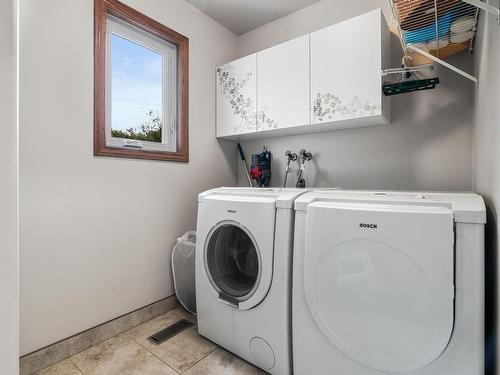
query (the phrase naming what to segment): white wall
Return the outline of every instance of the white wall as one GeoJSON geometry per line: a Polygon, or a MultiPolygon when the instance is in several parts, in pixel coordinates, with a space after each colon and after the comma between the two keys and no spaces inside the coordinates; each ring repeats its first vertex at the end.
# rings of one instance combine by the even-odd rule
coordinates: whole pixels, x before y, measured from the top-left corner
{"type": "MultiPolygon", "coordinates": [[[[314,161],[306,170],[306,179],[309,186],[378,189],[470,190],[472,186],[473,104],[474,87],[471,81],[443,68],[438,68],[435,74],[440,77],[441,83],[436,90],[395,96],[392,102],[392,122],[389,126],[355,129],[318,134],[283,137],[241,142],[249,160],[251,153],[260,152],[263,144],[269,146],[274,155],[272,186],[282,185],[283,175],[284,152],[288,149],[298,152],[302,148],[306,148],[314,154],[314,161]]],[[[325,0],[238,37],[238,55],[242,56],[344,20],[376,8],[382,8],[390,22],[391,18],[388,0],[360,0],[352,1],[325,0]]],[[[392,45],[393,56],[392,61],[394,67],[400,66],[402,52],[398,39],[393,36],[392,45]]],[[[451,61],[469,71],[473,71],[473,58],[465,57],[451,61]]],[[[289,176],[289,186],[294,186],[297,176],[289,176]]],[[[243,185],[246,181],[241,172],[239,182],[243,185]]]]}
{"type": "Polygon", "coordinates": [[[195,226],[198,193],[214,186],[236,184],[236,151],[231,143],[218,143],[215,138],[215,84],[214,67],[233,58],[236,51],[236,36],[182,0],[127,0],[128,4],[190,38],[190,164],[93,157],[93,0],[20,0],[20,104],[21,108],[20,131],[21,308],[21,353],[25,354],[118,316],[173,294],[169,261],[170,251],[177,237],[195,226]]]}
{"type": "MultiPolygon", "coordinates": [[[[498,295],[498,283],[500,283],[498,248],[499,231],[498,226],[498,212],[500,204],[500,97],[500,27],[494,16],[486,16],[482,14],[480,20],[478,37],[476,43],[476,69],[479,81],[476,92],[475,131],[475,187],[478,192],[483,195],[487,203],[488,211],[486,262],[487,268],[487,329],[487,360],[491,364],[495,357],[495,338],[497,342],[496,351],[496,359],[500,358],[500,341],[494,334],[495,325],[500,321],[500,308],[495,315],[495,307],[500,299],[498,295]]],[[[498,5],[498,0],[493,0],[491,4],[498,5]]],[[[500,375],[500,367],[496,370],[500,375]]]]}
{"type": "Polygon", "coordinates": [[[0,147],[0,172],[1,176],[0,189],[0,307],[0,369],[2,374],[14,375],[18,373],[18,266],[17,262],[18,254],[18,235],[17,231],[18,213],[17,182],[18,178],[17,159],[17,37],[17,0],[0,1],[0,106],[2,137],[2,147],[0,147]]]}

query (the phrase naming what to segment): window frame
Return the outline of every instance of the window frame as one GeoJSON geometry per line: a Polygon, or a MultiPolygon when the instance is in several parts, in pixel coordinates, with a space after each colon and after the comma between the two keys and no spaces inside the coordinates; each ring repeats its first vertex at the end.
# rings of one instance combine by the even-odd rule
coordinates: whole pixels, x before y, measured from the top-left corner
{"type": "MultiPolygon", "coordinates": [[[[95,20],[94,29],[94,155],[154,160],[189,162],[188,102],[188,95],[189,39],[130,7],[116,0],[95,0],[94,5],[95,20]],[[137,32],[143,31],[176,47],[176,65],[175,74],[176,78],[175,99],[176,112],[174,118],[163,118],[163,125],[162,134],[165,135],[167,127],[175,124],[176,151],[172,151],[172,145],[161,143],[129,140],[129,141],[111,136],[111,117],[109,100],[111,91],[109,68],[111,64],[107,63],[107,56],[111,41],[110,24],[108,20],[110,16],[120,21],[138,28],[137,32]],[[142,148],[129,147],[140,143],[147,146],[142,148]],[[128,142],[128,147],[122,147],[128,142]]],[[[170,90],[164,87],[163,96],[170,90]]],[[[164,68],[168,69],[169,64],[164,64],[164,68]]],[[[135,39],[130,40],[136,44],[135,39]]],[[[164,106],[166,101],[164,96],[164,106]]],[[[135,31],[130,28],[131,32],[135,31]]]]}
{"type": "Polygon", "coordinates": [[[113,16],[108,15],[107,24],[107,30],[108,36],[107,40],[106,85],[106,145],[110,147],[133,147],[145,150],[151,150],[173,152],[177,151],[177,108],[176,104],[177,98],[176,92],[177,76],[175,67],[176,63],[177,48],[170,43],[149,34],[145,35],[143,31],[132,26],[113,16]],[[162,58],[162,111],[161,115],[162,123],[162,143],[114,137],[112,135],[112,118],[111,114],[112,104],[112,40],[111,35],[115,35],[129,42],[159,54],[162,58]],[[168,129],[172,132],[174,137],[167,140],[166,136],[168,129]]]}

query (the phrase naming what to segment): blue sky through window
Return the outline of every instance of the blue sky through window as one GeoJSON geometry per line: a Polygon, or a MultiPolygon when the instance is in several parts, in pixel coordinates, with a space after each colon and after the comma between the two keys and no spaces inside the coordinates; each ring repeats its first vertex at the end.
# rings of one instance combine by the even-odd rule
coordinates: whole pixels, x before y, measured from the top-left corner
{"type": "Polygon", "coordinates": [[[137,127],[143,122],[147,122],[150,117],[146,114],[150,110],[156,111],[162,117],[162,86],[163,62],[162,55],[149,49],[132,42],[113,33],[111,43],[112,80],[111,97],[111,122],[113,130],[124,130],[137,127]]]}

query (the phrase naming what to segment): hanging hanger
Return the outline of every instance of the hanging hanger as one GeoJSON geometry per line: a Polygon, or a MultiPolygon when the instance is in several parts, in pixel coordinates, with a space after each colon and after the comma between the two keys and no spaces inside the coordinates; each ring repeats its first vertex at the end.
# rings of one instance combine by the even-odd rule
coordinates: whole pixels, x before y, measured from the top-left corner
{"type": "Polygon", "coordinates": [[[386,96],[391,96],[410,92],[434,89],[439,82],[439,77],[419,79],[415,74],[420,72],[434,70],[434,64],[428,64],[414,67],[410,66],[411,58],[405,55],[402,59],[402,63],[401,68],[394,68],[382,70],[382,76],[394,75],[398,75],[398,80],[395,82],[388,82],[383,85],[383,91],[386,96]]]}

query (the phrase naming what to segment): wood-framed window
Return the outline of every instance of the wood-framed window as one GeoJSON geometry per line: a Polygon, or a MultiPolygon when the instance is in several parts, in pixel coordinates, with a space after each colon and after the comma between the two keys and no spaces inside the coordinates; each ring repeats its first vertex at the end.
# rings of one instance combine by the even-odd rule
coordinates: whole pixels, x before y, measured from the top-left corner
{"type": "Polygon", "coordinates": [[[95,0],[94,7],[95,16],[94,33],[94,155],[157,160],[180,161],[185,162],[189,161],[188,120],[188,67],[189,42],[187,38],[130,7],[116,0],[95,0]]]}

